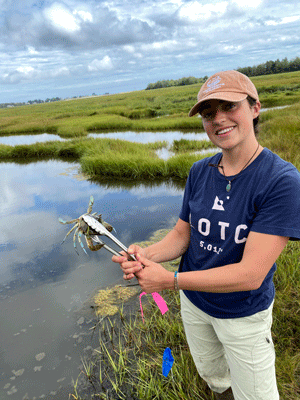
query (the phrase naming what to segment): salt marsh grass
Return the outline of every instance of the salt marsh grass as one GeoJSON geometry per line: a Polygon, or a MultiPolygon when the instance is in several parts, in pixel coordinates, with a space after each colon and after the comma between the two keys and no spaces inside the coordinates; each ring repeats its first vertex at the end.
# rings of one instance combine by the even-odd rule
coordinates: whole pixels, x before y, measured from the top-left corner
{"type": "MultiPolygon", "coordinates": [[[[120,94],[61,101],[6,109],[0,109],[0,135],[34,133],[55,133],[63,137],[77,137],[86,136],[88,132],[105,132],[109,130],[123,131],[128,129],[137,131],[142,130],[158,131],[165,130],[203,130],[200,118],[187,118],[188,110],[195,104],[200,85],[192,85],[126,93],[120,94]]],[[[300,72],[289,73],[251,78],[258,89],[263,107],[267,107],[293,104],[300,101],[300,72]]]]}
{"type": "Polygon", "coordinates": [[[262,145],[269,148],[284,159],[294,164],[300,170],[300,151],[299,153],[300,145],[300,101],[294,105],[285,109],[269,111],[261,114],[261,119],[262,121],[260,133],[260,141],[262,145]]]}
{"type": "Polygon", "coordinates": [[[170,150],[174,152],[184,152],[202,150],[215,148],[215,146],[209,141],[204,140],[200,141],[196,140],[191,140],[181,139],[179,140],[174,140],[170,150]]]}
{"type": "MultiPolygon", "coordinates": [[[[162,148],[166,146],[166,142],[157,142],[146,144],[129,142],[116,139],[75,139],[65,142],[53,141],[55,142],[38,143],[31,145],[20,145],[14,146],[0,145],[0,160],[7,161],[16,161],[21,162],[48,158],[72,161],[78,161],[81,165],[81,171],[92,179],[105,179],[109,178],[130,179],[139,179],[186,178],[192,163],[198,160],[201,156],[193,154],[185,155],[176,155],[168,160],[162,160],[156,155],[155,150],[162,148]]],[[[197,145],[194,150],[198,149],[197,145]]],[[[192,145],[189,149],[193,149],[192,145]]]]}

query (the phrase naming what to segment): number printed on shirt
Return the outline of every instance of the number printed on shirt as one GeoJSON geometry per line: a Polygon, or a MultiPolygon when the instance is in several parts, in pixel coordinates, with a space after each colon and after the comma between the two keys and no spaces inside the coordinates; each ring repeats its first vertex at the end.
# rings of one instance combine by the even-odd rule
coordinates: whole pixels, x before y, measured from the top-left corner
{"type": "Polygon", "coordinates": [[[203,241],[200,241],[200,247],[204,249],[205,250],[211,251],[216,253],[218,254],[224,250],[221,248],[216,247],[218,246],[212,246],[211,244],[207,244],[203,241]]]}

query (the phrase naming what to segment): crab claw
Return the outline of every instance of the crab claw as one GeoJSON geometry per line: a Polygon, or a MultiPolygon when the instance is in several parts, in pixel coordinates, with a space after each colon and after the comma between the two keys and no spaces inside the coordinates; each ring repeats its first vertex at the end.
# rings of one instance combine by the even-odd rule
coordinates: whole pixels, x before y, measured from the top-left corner
{"type": "Polygon", "coordinates": [[[94,198],[91,194],[89,204],[87,211],[87,213],[91,213],[93,204],[94,204],[94,198]]]}
{"type": "Polygon", "coordinates": [[[61,218],[58,218],[59,222],[63,224],[69,224],[74,223],[78,221],[77,219],[74,219],[70,221],[65,221],[61,218]]]}

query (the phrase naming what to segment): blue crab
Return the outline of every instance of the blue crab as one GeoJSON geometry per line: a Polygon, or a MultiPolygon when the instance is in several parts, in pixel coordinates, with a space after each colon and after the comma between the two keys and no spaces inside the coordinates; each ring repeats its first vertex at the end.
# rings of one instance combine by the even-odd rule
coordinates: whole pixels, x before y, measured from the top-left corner
{"type": "MultiPolygon", "coordinates": [[[[75,219],[69,221],[65,221],[61,218],[59,218],[59,222],[63,224],[75,224],[69,231],[66,235],[62,242],[63,244],[66,239],[68,235],[75,231],[73,237],[73,242],[75,250],[78,254],[76,246],[76,237],[84,252],[87,254],[81,239],[83,233],[84,234],[88,248],[92,251],[97,251],[103,247],[107,247],[104,242],[98,239],[96,245],[94,244],[95,238],[99,233],[91,227],[91,224],[89,224],[83,219],[87,217],[93,217],[92,218],[92,221],[97,221],[104,226],[104,227],[109,233],[115,229],[111,225],[106,222],[102,220],[102,214],[92,213],[92,209],[94,202],[93,196],[90,196],[89,204],[86,213],[75,219]]],[[[90,222],[91,218],[87,218],[90,222]]]]}

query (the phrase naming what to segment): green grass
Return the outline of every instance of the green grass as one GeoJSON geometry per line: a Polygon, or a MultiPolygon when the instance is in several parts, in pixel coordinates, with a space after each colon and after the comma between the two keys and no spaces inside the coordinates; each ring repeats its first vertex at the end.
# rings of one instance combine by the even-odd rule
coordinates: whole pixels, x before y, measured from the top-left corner
{"type": "Polygon", "coordinates": [[[171,151],[175,152],[179,152],[198,151],[202,150],[215,148],[215,147],[210,141],[204,140],[201,141],[197,140],[193,140],[182,139],[178,140],[174,140],[172,145],[171,147],[171,151]]]}
{"type": "MultiPolygon", "coordinates": [[[[178,141],[174,141],[171,150],[177,154],[168,160],[159,159],[154,150],[168,146],[165,141],[147,144],[133,143],[123,140],[105,138],[79,138],[61,142],[60,141],[13,146],[0,145],[0,161],[28,162],[48,158],[75,161],[79,162],[83,173],[95,180],[108,179],[166,179],[170,178],[185,179],[192,164],[204,155],[200,156],[194,153],[201,149],[214,148],[208,141],[182,139],[178,141]]],[[[261,122],[259,138],[262,145],[270,149],[286,160],[291,162],[300,170],[300,101],[288,108],[264,112],[260,117],[261,122]]]]}
{"type": "MultiPolygon", "coordinates": [[[[166,142],[159,142],[147,144],[133,143],[127,141],[104,138],[103,139],[85,138],[79,138],[61,142],[57,141],[53,142],[14,146],[0,145],[0,160],[5,161],[23,162],[32,160],[49,158],[75,161],[79,161],[83,173],[87,174],[90,178],[99,180],[111,178],[118,179],[161,179],[174,178],[185,179],[193,162],[202,157],[194,153],[201,149],[214,148],[209,142],[198,140],[191,141],[183,139],[173,142],[172,151],[177,152],[175,156],[165,161],[158,158],[155,153],[156,149],[166,147],[166,142]]],[[[262,145],[269,148],[284,159],[293,163],[296,167],[300,168],[300,102],[284,109],[265,112],[260,115],[261,122],[259,138],[262,145]]],[[[199,120],[199,118],[190,118],[190,120],[199,120]]]]}
{"type": "MultiPolygon", "coordinates": [[[[191,164],[199,158],[193,153],[210,146],[206,141],[174,141],[172,149],[176,154],[173,158],[166,161],[160,160],[153,150],[167,145],[160,143],[151,145],[104,139],[86,139],[88,132],[127,131],[166,131],[179,130],[183,132],[203,132],[201,118],[187,118],[188,111],[196,101],[196,95],[199,89],[199,84],[190,86],[176,87],[103,96],[12,108],[8,109],[0,109],[0,135],[54,133],[71,140],[67,142],[53,142],[11,147],[0,145],[0,161],[29,162],[38,159],[52,158],[79,162],[84,173],[94,180],[109,179],[166,179],[172,177],[182,179],[186,178],[191,164]],[[185,153],[187,157],[182,157],[181,153],[185,153]]],[[[261,114],[261,144],[273,150],[282,157],[293,163],[299,168],[299,149],[300,71],[284,74],[254,77],[253,81],[258,89],[263,107],[277,105],[293,105],[283,110],[269,111],[261,114]]]]}
{"type": "MultiPolygon", "coordinates": [[[[86,136],[88,132],[99,132],[132,130],[136,131],[187,130],[203,131],[201,119],[186,117],[190,109],[195,103],[200,84],[184,86],[150,90],[64,101],[4,109],[0,109],[0,135],[21,134],[55,133],[65,138],[86,136]]],[[[258,89],[263,107],[293,104],[300,101],[300,71],[289,73],[256,77],[251,78],[258,89]]]]}
{"type": "Polygon", "coordinates": [[[259,138],[262,145],[270,149],[284,159],[294,164],[300,170],[300,154],[299,150],[300,146],[300,101],[294,105],[285,109],[269,111],[261,114],[262,120],[259,138]]]}
{"type": "MultiPolygon", "coordinates": [[[[161,159],[156,155],[155,150],[166,146],[166,142],[158,142],[146,144],[104,138],[104,139],[92,139],[75,139],[65,142],[60,141],[13,146],[0,145],[0,160],[7,161],[21,162],[40,159],[57,159],[73,161],[78,161],[81,165],[82,172],[92,179],[106,179],[110,178],[133,179],[148,179],[177,178],[182,179],[187,177],[191,165],[202,156],[191,154],[184,156],[179,153],[166,161],[161,159]]],[[[194,145],[190,146],[190,150],[198,150],[200,141],[194,145]]]]}

